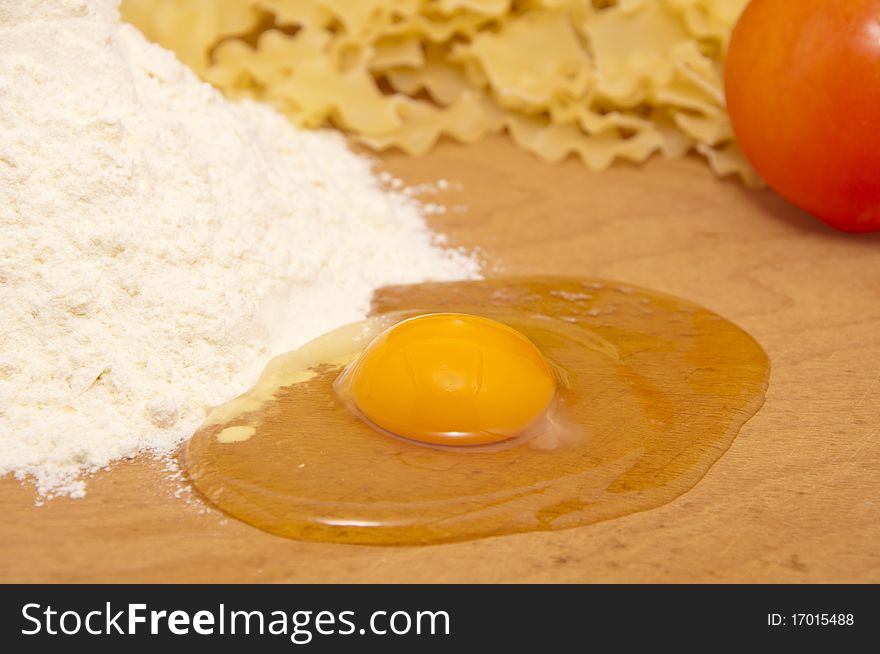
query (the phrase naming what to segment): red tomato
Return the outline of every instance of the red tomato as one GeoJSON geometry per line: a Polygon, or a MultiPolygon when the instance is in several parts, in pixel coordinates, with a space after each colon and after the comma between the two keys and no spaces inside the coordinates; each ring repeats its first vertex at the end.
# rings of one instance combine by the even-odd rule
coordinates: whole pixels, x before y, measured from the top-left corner
{"type": "Polygon", "coordinates": [[[736,137],[745,154],[771,187],[790,201],[840,230],[855,232],[880,231],[880,0],[752,0],[735,28],[726,61],[725,80],[728,108],[736,137]]]}

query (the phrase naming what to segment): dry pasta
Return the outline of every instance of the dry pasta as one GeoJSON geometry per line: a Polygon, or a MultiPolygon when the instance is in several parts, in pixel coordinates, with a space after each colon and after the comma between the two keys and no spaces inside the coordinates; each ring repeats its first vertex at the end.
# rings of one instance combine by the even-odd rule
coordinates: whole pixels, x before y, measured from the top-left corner
{"type": "Polygon", "coordinates": [[[395,147],[412,154],[424,153],[445,136],[468,144],[505,130],[519,146],[551,162],[578,156],[591,170],[603,170],[619,159],[641,162],[657,153],[674,159],[693,151],[703,156],[718,175],[738,175],[749,184],[761,183],[736,146],[724,105],[721,63],[733,25],[748,0],[122,0],[122,14],[150,38],[171,49],[196,72],[231,96],[267,101],[303,127],[334,126],[348,131],[355,140],[377,150],[395,147]]]}

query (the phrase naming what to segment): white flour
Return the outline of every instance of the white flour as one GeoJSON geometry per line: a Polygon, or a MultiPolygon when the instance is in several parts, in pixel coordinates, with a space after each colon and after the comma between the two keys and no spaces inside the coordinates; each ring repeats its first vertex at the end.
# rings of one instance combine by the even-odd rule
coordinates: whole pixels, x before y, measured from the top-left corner
{"type": "Polygon", "coordinates": [[[0,473],[34,480],[40,495],[84,495],[82,474],[144,451],[167,455],[202,422],[207,406],[219,404],[245,389],[271,355],[365,314],[372,290],[382,284],[474,276],[478,270],[472,259],[435,247],[416,204],[405,195],[383,190],[371,172],[369,162],[349,152],[338,134],[298,131],[268,107],[232,103],[201,82],[171,55],[119,21],[114,0],[1,0],[0,5],[0,397],[0,473]]]}

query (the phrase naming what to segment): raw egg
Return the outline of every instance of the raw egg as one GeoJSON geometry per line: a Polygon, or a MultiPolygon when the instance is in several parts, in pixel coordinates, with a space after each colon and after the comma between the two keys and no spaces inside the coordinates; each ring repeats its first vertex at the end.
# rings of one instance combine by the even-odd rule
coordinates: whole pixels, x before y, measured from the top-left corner
{"type": "Polygon", "coordinates": [[[403,545],[456,541],[528,531],[571,528],[663,505],[693,487],[730,445],[740,428],[762,405],[770,370],[765,353],[746,332],[713,312],[678,298],[619,284],[587,279],[540,278],[427,284],[384,288],[375,294],[372,315],[363,321],[340,328],[272,361],[253,390],[214,410],[184,448],[186,470],[199,493],[225,512],[261,529],[295,539],[368,544],[403,545]]]}
{"type": "Polygon", "coordinates": [[[545,415],[555,395],[556,383],[553,372],[538,348],[522,334],[504,323],[483,317],[457,313],[437,313],[407,319],[391,327],[374,339],[337,382],[337,388],[344,398],[351,398],[350,406],[370,423],[390,433],[420,442],[454,446],[491,444],[523,435],[545,415]]]}

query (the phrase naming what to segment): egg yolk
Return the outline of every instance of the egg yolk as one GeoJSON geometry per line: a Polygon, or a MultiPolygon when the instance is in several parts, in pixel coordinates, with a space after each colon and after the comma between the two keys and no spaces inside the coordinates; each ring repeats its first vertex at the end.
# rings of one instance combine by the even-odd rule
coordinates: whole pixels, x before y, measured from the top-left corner
{"type": "Polygon", "coordinates": [[[534,344],[515,329],[494,320],[465,314],[444,313],[423,315],[400,322],[379,335],[356,360],[348,372],[348,392],[358,411],[373,424],[396,435],[426,443],[446,445],[473,445],[494,443],[516,437],[543,416],[555,396],[556,382],[552,369],[534,344]]]}

